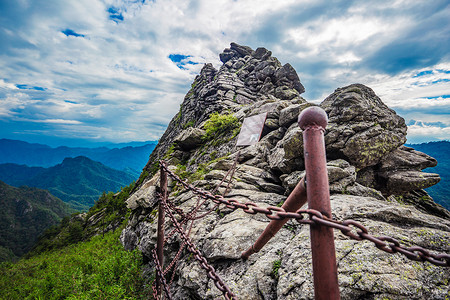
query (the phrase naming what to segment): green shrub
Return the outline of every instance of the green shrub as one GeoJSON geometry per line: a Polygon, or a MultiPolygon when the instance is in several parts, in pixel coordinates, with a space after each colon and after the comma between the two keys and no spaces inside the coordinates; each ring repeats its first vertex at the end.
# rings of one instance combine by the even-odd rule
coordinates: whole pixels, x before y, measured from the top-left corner
{"type": "Polygon", "coordinates": [[[182,179],[186,179],[189,175],[190,173],[186,171],[186,165],[178,164],[176,167],[175,173],[182,179]]]}
{"type": "Polygon", "coordinates": [[[206,122],[204,126],[206,133],[204,137],[205,140],[211,140],[223,134],[225,134],[231,131],[235,134],[236,129],[239,129],[241,125],[238,119],[232,114],[220,114],[217,112],[211,114],[209,118],[206,122]]]}
{"type": "Polygon", "coordinates": [[[189,127],[193,127],[195,123],[194,124],[194,120],[192,120],[183,125],[183,129],[185,129],[189,127]]]}

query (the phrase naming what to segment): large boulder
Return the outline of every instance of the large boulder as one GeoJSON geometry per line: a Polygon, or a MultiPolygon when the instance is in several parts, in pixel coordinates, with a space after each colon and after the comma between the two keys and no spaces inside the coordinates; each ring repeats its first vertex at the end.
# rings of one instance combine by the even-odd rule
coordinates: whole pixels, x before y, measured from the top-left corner
{"type": "Polygon", "coordinates": [[[181,132],[174,140],[174,143],[182,149],[185,150],[191,150],[201,145],[204,141],[203,137],[206,135],[206,131],[202,130],[203,129],[190,127],[181,132]]]}
{"type": "Polygon", "coordinates": [[[407,128],[403,118],[397,115],[392,109],[388,108],[374,92],[372,89],[360,84],[354,84],[346,87],[339,88],[322,102],[320,106],[327,112],[329,119],[329,123],[325,137],[328,152],[331,157],[338,158],[343,158],[349,161],[353,165],[360,169],[378,164],[383,156],[406,142],[406,134],[407,128]]]}

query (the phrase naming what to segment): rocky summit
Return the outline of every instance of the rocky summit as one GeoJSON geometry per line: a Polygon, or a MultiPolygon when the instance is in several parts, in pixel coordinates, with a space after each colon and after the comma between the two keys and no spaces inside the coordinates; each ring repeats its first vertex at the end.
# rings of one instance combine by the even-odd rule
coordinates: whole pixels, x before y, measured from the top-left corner
{"type": "MultiPolygon", "coordinates": [[[[159,186],[159,160],[165,160],[172,171],[198,188],[225,194],[225,199],[235,199],[241,202],[252,202],[262,207],[281,205],[304,174],[304,165],[302,132],[297,123],[299,112],[314,105],[300,96],[305,90],[293,66],[281,63],[265,48],[253,49],[233,43],[219,55],[223,65],[217,70],[210,63],[204,66],[151,156],[127,205],[132,211],[127,227],[122,231],[121,240],[126,249],[139,249],[148,259],[149,277],[154,276],[155,266],[151,257],[156,244],[156,221],[159,186]],[[237,136],[244,118],[263,113],[268,113],[260,141],[252,146],[236,147],[237,136]],[[220,183],[230,169],[234,171],[231,183],[220,183]]],[[[405,146],[407,128],[403,119],[387,106],[369,87],[358,83],[337,89],[320,104],[330,119],[325,134],[332,213],[336,220],[354,220],[364,225],[373,236],[391,236],[406,246],[420,246],[434,253],[450,253],[450,213],[432,200],[424,190],[440,181],[439,175],[420,171],[438,164],[434,158],[405,146]]],[[[239,209],[234,210],[207,200],[196,212],[204,217],[195,220],[189,233],[190,238],[225,283],[239,299],[314,299],[309,226],[290,220],[266,246],[247,260],[241,259],[241,253],[252,245],[270,220],[261,214],[250,215],[239,209]]],[[[450,294],[450,268],[436,266],[428,262],[414,261],[399,253],[390,254],[380,250],[368,241],[356,241],[334,230],[340,292],[342,299],[447,299],[450,294]]],[[[174,270],[170,291],[173,299],[216,299],[222,297],[221,292],[193,256],[184,248],[174,270]]],[[[173,180],[169,180],[169,201],[188,214],[200,201],[195,195],[173,180]]],[[[165,230],[168,236],[164,250],[166,265],[174,258],[183,243],[179,236],[170,234],[173,230],[173,223],[166,217],[165,230]]]]}

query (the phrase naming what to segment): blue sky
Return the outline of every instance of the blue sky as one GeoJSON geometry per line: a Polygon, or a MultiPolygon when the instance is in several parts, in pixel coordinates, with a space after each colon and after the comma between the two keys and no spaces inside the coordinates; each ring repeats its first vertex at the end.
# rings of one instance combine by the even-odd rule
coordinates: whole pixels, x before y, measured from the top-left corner
{"type": "Polygon", "coordinates": [[[403,117],[408,125],[408,143],[450,139],[450,5],[448,1],[357,1],[267,0],[263,1],[231,0],[209,1],[154,0],[0,0],[0,137],[59,145],[91,145],[102,143],[156,140],[161,136],[170,120],[176,113],[195,76],[206,62],[220,68],[219,55],[232,41],[255,48],[266,47],[282,62],[293,65],[306,89],[303,95],[307,100],[319,103],[337,88],[353,83],[363,83],[372,88],[385,103],[403,117]]]}

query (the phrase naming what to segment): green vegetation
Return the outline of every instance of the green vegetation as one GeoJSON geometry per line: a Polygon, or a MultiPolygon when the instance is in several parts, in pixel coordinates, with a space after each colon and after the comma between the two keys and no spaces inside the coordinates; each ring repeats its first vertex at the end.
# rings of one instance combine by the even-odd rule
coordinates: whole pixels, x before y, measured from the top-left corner
{"type": "Polygon", "coordinates": [[[171,155],[175,150],[175,144],[171,144],[164,156],[163,159],[169,159],[171,155]]]}
{"type": "Polygon", "coordinates": [[[191,182],[198,180],[199,180],[203,179],[206,174],[208,173],[208,169],[206,165],[207,164],[199,164],[199,165],[197,169],[194,173],[191,174],[189,178],[191,182]]]}
{"type": "MultiPolygon", "coordinates": [[[[147,172],[147,177],[149,173],[151,175],[149,176],[154,176],[158,171],[160,167],[160,164],[158,160],[157,160],[153,162],[150,167],[149,172],[147,172]]],[[[139,183],[140,184],[144,181],[146,177],[141,176],[141,180],[140,178],[139,183]]]]}
{"type": "MultiPolygon", "coordinates": [[[[41,168],[39,173],[32,176],[28,176],[28,170],[36,170],[26,166],[18,166],[23,169],[21,173],[23,174],[20,181],[17,177],[14,185],[19,186],[23,185],[45,189],[71,206],[74,210],[81,211],[87,211],[104,191],[115,191],[135,180],[134,176],[122,171],[116,170],[94,161],[86,157],[81,156],[74,158],[66,158],[61,164],[48,168],[41,168]]],[[[3,178],[0,172],[0,181],[3,178]]]]}
{"type": "Polygon", "coordinates": [[[216,152],[215,150],[210,153],[210,158],[211,160],[215,160],[217,157],[217,150],[216,152]]]}
{"type": "Polygon", "coordinates": [[[176,166],[176,168],[175,173],[182,179],[186,179],[189,175],[190,173],[186,171],[186,165],[182,165],[180,164],[176,166]]]}
{"type": "Polygon", "coordinates": [[[230,132],[232,132],[232,138],[234,138],[239,132],[241,124],[237,118],[232,114],[220,114],[217,112],[211,114],[209,118],[206,122],[204,126],[206,133],[204,137],[205,141],[209,141],[214,139],[219,142],[221,141],[220,136],[228,134],[230,132]]]}
{"type": "Polygon", "coordinates": [[[347,92],[353,92],[357,93],[362,94],[362,92],[360,88],[356,86],[352,86],[352,87],[344,91],[347,92]]]}
{"type": "Polygon", "coordinates": [[[131,252],[125,251],[119,241],[120,229],[116,231],[94,237],[88,242],[73,244],[62,249],[41,254],[28,259],[23,259],[16,263],[0,263],[0,299],[148,299],[151,294],[151,291],[141,275],[142,254],[137,250],[131,252]]]}
{"type": "Polygon", "coordinates": [[[219,208],[215,211],[218,215],[220,219],[221,217],[221,219],[225,217],[225,215],[223,211],[222,212],[219,208]]]}
{"type": "Polygon", "coordinates": [[[59,225],[50,227],[46,230],[32,250],[27,256],[29,257],[44,252],[63,248],[74,243],[87,240],[96,233],[105,233],[107,227],[118,228],[127,218],[129,213],[125,202],[134,186],[134,182],[128,186],[123,188],[120,193],[114,194],[112,192],[103,194],[89,211],[83,216],[78,213],[76,213],[69,217],[65,217],[59,225]]]}
{"type": "Polygon", "coordinates": [[[279,278],[279,274],[278,273],[279,269],[281,266],[281,259],[279,259],[274,261],[273,260],[272,267],[272,272],[271,274],[272,278],[277,279],[279,278]]]}
{"type": "Polygon", "coordinates": [[[1,203],[0,218],[0,261],[9,260],[13,260],[23,255],[30,250],[37,239],[39,235],[43,233],[45,229],[60,222],[62,218],[68,215],[72,212],[67,204],[52,195],[47,191],[35,188],[23,187],[18,188],[10,186],[0,181],[0,199],[1,203]]]}
{"type": "MultiPolygon", "coordinates": [[[[104,193],[87,213],[81,214],[77,213],[63,219],[61,223],[48,229],[31,252],[16,263],[5,262],[0,264],[0,299],[149,299],[151,292],[148,283],[144,282],[141,270],[143,263],[142,254],[137,250],[129,252],[124,250],[119,240],[120,233],[130,214],[125,202],[134,186],[134,182],[116,194],[110,193],[104,193]]],[[[0,249],[0,254],[4,254],[4,249],[0,249]]]]}
{"type": "MultiPolygon", "coordinates": [[[[138,185],[142,184],[145,179],[149,176],[149,172],[146,170],[144,170],[139,179],[137,183],[135,184],[138,185]]],[[[158,165],[159,167],[159,164],[158,165]]],[[[155,172],[156,174],[156,171],[155,172]]]]}
{"type": "Polygon", "coordinates": [[[74,243],[80,242],[83,238],[83,227],[84,223],[83,219],[77,217],[78,213],[76,213],[71,216],[68,216],[63,219],[60,224],[51,227],[45,230],[44,234],[40,236],[37,243],[30,252],[25,255],[25,257],[30,257],[38,253],[41,253],[55,249],[60,249],[74,243]]]}
{"type": "Polygon", "coordinates": [[[180,104],[179,112],[177,114],[174,118],[175,125],[176,124],[178,125],[180,123],[182,116],[182,105],[180,104]]]}
{"type": "Polygon", "coordinates": [[[189,127],[193,127],[195,123],[194,124],[194,120],[192,120],[183,125],[183,129],[185,129],[189,127]]]}
{"type": "Polygon", "coordinates": [[[186,171],[186,165],[179,164],[176,169],[175,172],[181,179],[185,180],[185,178],[189,182],[193,182],[197,180],[200,180],[204,178],[204,175],[208,173],[208,169],[206,164],[199,164],[197,169],[196,171],[191,173],[191,172],[186,171]]]}

